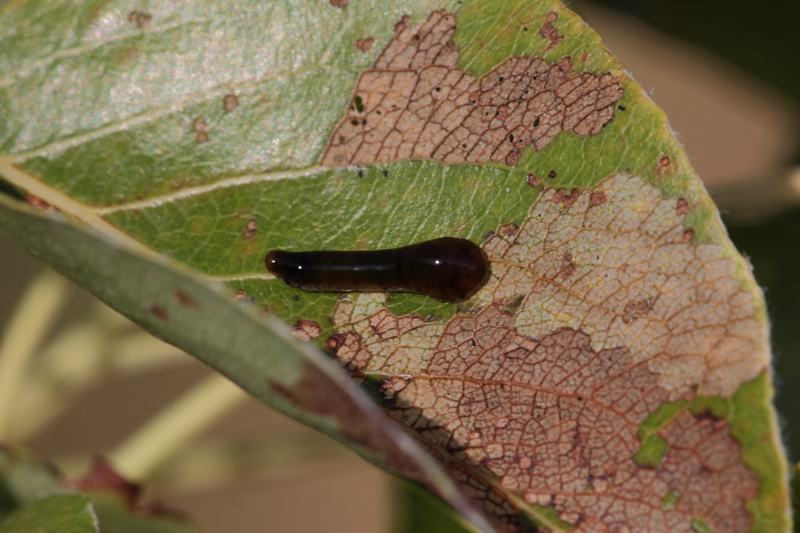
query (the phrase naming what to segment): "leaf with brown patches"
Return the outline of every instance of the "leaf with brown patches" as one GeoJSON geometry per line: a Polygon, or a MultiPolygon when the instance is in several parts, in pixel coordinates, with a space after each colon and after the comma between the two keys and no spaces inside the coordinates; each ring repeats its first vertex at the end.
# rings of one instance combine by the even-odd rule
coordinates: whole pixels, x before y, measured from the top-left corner
{"type": "Polygon", "coordinates": [[[430,159],[447,163],[502,161],[511,166],[516,164],[523,149],[530,145],[540,152],[563,130],[581,136],[596,135],[613,117],[615,104],[622,96],[622,87],[612,74],[573,73],[571,58],[565,57],[552,65],[540,58],[511,57],[479,79],[456,67],[459,52],[452,39],[456,26],[454,13],[434,12],[422,25],[413,28],[406,16],[395,27],[394,36],[371,69],[361,74],[348,112],[332,135],[321,162],[326,165],[365,164],[411,159],[430,159]]]}
{"type": "Polygon", "coordinates": [[[54,210],[32,212],[5,194],[0,205],[3,232],[126,314],[221,371],[256,396],[343,441],[377,464],[422,483],[486,529],[493,527],[475,509],[476,498],[497,529],[518,530],[535,526],[555,531],[786,530],[788,523],[783,461],[770,402],[769,349],[763,300],[746,263],[733,249],[711,203],[661,112],[578,17],[553,0],[403,2],[401,7],[369,0],[226,5],[210,17],[207,3],[155,4],[129,21],[130,6],[70,4],[80,15],[57,18],[59,29],[40,36],[13,3],[0,10],[0,59],[14,68],[0,76],[0,108],[12,111],[0,126],[1,174],[20,194],[54,210]],[[480,243],[491,264],[492,278],[475,296],[457,306],[417,295],[308,293],[282,284],[263,268],[267,250],[360,250],[394,248],[449,235],[480,243]],[[322,347],[387,408],[383,412],[315,348],[322,347]],[[62,48],[33,46],[48,35],[69,35],[62,48]],[[213,33],[197,31],[197,19],[213,25],[213,33]]]}

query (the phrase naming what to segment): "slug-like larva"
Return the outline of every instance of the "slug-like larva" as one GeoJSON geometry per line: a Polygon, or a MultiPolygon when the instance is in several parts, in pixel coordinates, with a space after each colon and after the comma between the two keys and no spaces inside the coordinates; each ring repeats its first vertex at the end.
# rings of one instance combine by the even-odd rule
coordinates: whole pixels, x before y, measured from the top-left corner
{"type": "Polygon", "coordinates": [[[481,248],[469,240],[447,237],[419,243],[400,248],[372,251],[328,251],[294,252],[275,250],[268,252],[265,261],[267,269],[274,275],[289,285],[307,291],[395,291],[418,292],[446,302],[458,302],[471,298],[488,280],[490,272],[488,258],[481,248]]]}

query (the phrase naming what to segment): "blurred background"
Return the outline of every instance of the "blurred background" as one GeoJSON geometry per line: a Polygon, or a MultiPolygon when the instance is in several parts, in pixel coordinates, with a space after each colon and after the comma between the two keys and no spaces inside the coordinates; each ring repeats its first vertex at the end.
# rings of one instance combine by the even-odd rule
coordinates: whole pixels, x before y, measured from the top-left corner
{"type": "MultiPolygon", "coordinates": [[[[723,4],[710,0],[610,0],[571,3],[667,114],[701,178],[719,206],[733,242],[752,262],[757,280],[765,290],[772,330],[777,406],[790,459],[800,459],[800,396],[793,386],[800,381],[800,203],[800,69],[796,68],[800,45],[800,2],[769,0],[758,2],[730,1],[723,4]]],[[[159,458],[145,494],[187,514],[206,532],[267,530],[300,532],[317,530],[360,532],[389,531],[398,523],[397,504],[406,498],[394,488],[392,479],[336,443],[243,395],[232,395],[220,419],[170,456],[159,458]]],[[[81,474],[93,453],[120,452],[154,415],[207,378],[211,372],[199,362],[151,338],[71,285],[55,322],[58,326],[41,348],[36,370],[48,374],[42,379],[56,386],[55,409],[40,419],[26,419],[16,429],[26,446],[72,475],[81,474]],[[70,346],[93,351],[93,367],[79,380],[73,379],[69,356],[57,357],[70,346]],[[79,338],[100,327],[101,346],[84,347],[79,338]],[[60,360],[50,371],[45,362],[60,360]]],[[[6,327],[27,283],[45,268],[0,236],[0,332],[6,327]]],[[[87,361],[83,353],[75,360],[87,361]]]]}

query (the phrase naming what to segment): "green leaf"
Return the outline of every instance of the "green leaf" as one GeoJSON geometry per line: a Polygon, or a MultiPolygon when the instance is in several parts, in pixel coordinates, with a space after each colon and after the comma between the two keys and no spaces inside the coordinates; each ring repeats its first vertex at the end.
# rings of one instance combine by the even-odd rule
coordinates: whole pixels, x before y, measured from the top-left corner
{"type": "Polygon", "coordinates": [[[49,468],[33,458],[27,451],[3,445],[0,449],[0,516],[38,500],[62,493],[61,480],[53,468],[49,468]]]}
{"type": "Polygon", "coordinates": [[[9,532],[51,531],[66,532],[98,531],[98,523],[102,525],[102,530],[117,533],[153,532],[158,533],[187,533],[196,531],[195,527],[183,517],[171,514],[157,506],[145,507],[137,501],[138,489],[121,478],[103,462],[95,462],[94,471],[83,484],[94,488],[81,492],[76,490],[82,481],[65,482],[55,468],[34,458],[24,448],[10,448],[0,449],[0,531],[9,532]]]}
{"type": "Polygon", "coordinates": [[[704,190],[662,113],[578,17],[553,0],[410,2],[160,2],[145,10],[119,1],[15,2],[0,11],[0,80],[0,174],[26,202],[62,213],[34,212],[9,197],[0,198],[0,228],[7,236],[148,329],[218,369],[256,397],[352,446],[371,461],[425,484],[484,529],[467,495],[477,496],[500,528],[534,524],[562,532],[583,523],[608,528],[652,528],[788,529],[786,473],[770,401],[769,348],[763,299],[746,263],[732,247],[704,190]],[[480,242],[492,265],[492,280],[468,302],[456,305],[417,295],[306,293],[267,274],[263,262],[267,249],[375,249],[401,246],[446,235],[480,242]],[[278,318],[329,351],[387,408],[382,413],[310,344],[295,341],[278,318]],[[389,421],[392,417],[413,428],[414,441],[389,421]],[[612,517],[604,511],[613,503],[627,510],[612,517]],[[677,401],[698,407],[671,412],[677,401]],[[230,289],[256,305],[236,302],[230,289]],[[645,512],[653,522],[633,523],[645,512]]]}
{"type": "Polygon", "coordinates": [[[29,533],[34,531],[49,532],[78,533],[94,533],[99,531],[97,520],[93,510],[91,501],[87,496],[80,494],[61,494],[37,500],[11,514],[0,522],[0,530],[4,533],[29,533]]]}

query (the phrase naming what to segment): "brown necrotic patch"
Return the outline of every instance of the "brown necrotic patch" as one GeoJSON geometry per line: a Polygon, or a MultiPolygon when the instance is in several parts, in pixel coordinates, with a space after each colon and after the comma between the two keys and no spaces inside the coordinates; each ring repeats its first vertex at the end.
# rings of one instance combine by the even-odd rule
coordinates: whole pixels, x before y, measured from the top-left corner
{"type": "Polygon", "coordinates": [[[140,29],[144,30],[148,26],[152,19],[152,14],[145,12],[136,10],[132,10],[128,15],[128,21],[136,25],[140,29]]]}
{"type": "Polygon", "coordinates": [[[304,319],[297,322],[295,326],[291,329],[291,333],[297,338],[301,340],[308,341],[313,339],[319,336],[321,332],[321,327],[315,322],[304,319]]]}
{"type": "Polygon", "coordinates": [[[548,49],[549,50],[554,48],[563,41],[564,37],[560,35],[560,34],[553,24],[558,19],[558,15],[552,11],[545,17],[545,21],[539,29],[539,33],[541,37],[549,40],[548,49]]]}
{"type": "Polygon", "coordinates": [[[577,526],[577,531],[667,531],[690,530],[693,520],[700,517],[716,531],[748,531],[753,522],[745,503],[757,493],[758,477],[741,463],[741,450],[726,421],[682,411],[659,429],[658,435],[667,444],[667,452],[657,469],[641,467],[632,459],[642,444],[636,433],[645,418],[670,397],[670,392],[658,385],[658,376],[644,364],[634,362],[627,348],[595,350],[586,333],[565,327],[537,339],[522,335],[515,326],[515,316],[491,304],[473,316],[456,316],[443,325],[431,325],[414,316],[395,316],[384,309],[368,312],[376,307],[360,297],[354,301],[341,301],[334,317],[337,326],[347,330],[333,348],[337,358],[361,375],[382,379],[381,393],[392,402],[391,414],[416,430],[422,442],[444,454],[451,468],[495,516],[513,520],[514,500],[553,507],[562,520],[577,526]],[[420,358],[420,339],[437,339],[432,349],[420,358]],[[680,495],[675,506],[664,509],[662,501],[672,493],[680,495]]]}
{"type": "Polygon", "coordinates": [[[361,73],[346,114],[335,130],[322,156],[322,165],[368,164],[408,159],[430,159],[448,163],[482,163],[493,161],[514,165],[527,145],[540,152],[563,130],[581,136],[597,135],[613,117],[616,103],[622,96],[622,86],[611,73],[573,73],[571,58],[565,57],[553,64],[536,57],[511,57],[480,79],[456,67],[459,52],[452,39],[455,28],[455,15],[436,10],[418,27],[412,27],[407,16],[396,24],[393,37],[371,69],[361,73]]]}
{"type": "Polygon", "coordinates": [[[237,108],[239,104],[239,100],[236,94],[226,94],[223,99],[223,109],[226,114],[237,108]]]}
{"type": "Polygon", "coordinates": [[[369,52],[372,48],[374,44],[374,38],[364,38],[356,40],[356,47],[359,51],[364,52],[369,52]]]}
{"type": "Polygon", "coordinates": [[[513,240],[497,233],[482,245],[492,265],[493,277],[476,298],[487,304],[522,295],[526,295],[514,320],[519,331],[536,339],[565,327],[587,332],[595,350],[627,347],[636,362],[646,362],[651,370],[659,375],[659,384],[678,398],[695,387],[703,395],[729,396],[744,382],[753,379],[767,366],[765,330],[757,319],[758,301],[741,284],[736,275],[737,266],[720,244],[692,241],[694,230],[684,227],[684,217],[688,211],[685,200],[662,197],[657,189],[639,178],[621,174],[604,181],[589,191],[569,192],[569,202],[563,190],[547,189],[535,200],[513,240]],[[570,276],[564,276],[564,252],[572,254],[570,276]]]}
{"type": "Polygon", "coordinates": [[[245,227],[241,234],[244,239],[250,239],[255,236],[258,230],[257,221],[255,218],[250,218],[246,223],[245,227]]]}
{"type": "Polygon", "coordinates": [[[209,141],[208,130],[209,132],[207,121],[202,117],[196,117],[192,123],[192,128],[196,135],[196,142],[199,144],[209,141]]]}
{"type": "Polygon", "coordinates": [[[500,225],[482,245],[492,264],[493,278],[473,299],[471,308],[446,321],[396,315],[387,310],[383,294],[363,294],[339,300],[331,319],[336,333],[328,343],[336,358],[359,377],[382,381],[381,393],[393,402],[393,415],[418,431],[419,438],[436,450],[446,450],[450,461],[480,499],[493,502],[489,510],[499,517],[514,516],[496,497],[506,494],[505,504],[524,502],[550,506],[581,531],[612,530],[672,531],[689,529],[697,517],[717,531],[746,531],[753,524],[746,505],[759,487],[755,474],[742,465],[742,451],[724,420],[682,411],[656,431],[668,449],[655,470],[634,460],[642,444],[636,434],[644,420],[665,401],[690,400],[697,394],[727,397],[767,368],[765,331],[757,318],[758,302],[737,278],[737,264],[718,243],[692,242],[693,231],[683,225],[689,204],[683,199],[661,197],[659,190],[638,177],[618,173],[588,190],[564,191],[545,187],[520,225],[500,225]],[[664,500],[678,498],[666,507],[664,500]]]}
{"type": "Polygon", "coordinates": [[[527,175],[526,182],[532,187],[538,187],[542,185],[542,181],[540,177],[534,173],[530,173],[527,175]]]}

